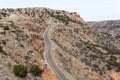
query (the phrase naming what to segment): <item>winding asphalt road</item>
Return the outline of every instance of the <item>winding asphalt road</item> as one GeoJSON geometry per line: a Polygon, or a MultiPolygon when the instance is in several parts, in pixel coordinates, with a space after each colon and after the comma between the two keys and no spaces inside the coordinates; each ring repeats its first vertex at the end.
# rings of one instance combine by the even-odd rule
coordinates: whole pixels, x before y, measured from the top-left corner
{"type": "Polygon", "coordinates": [[[68,79],[56,65],[52,57],[51,51],[52,45],[50,40],[48,36],[48,33],[51,28],[52,27],[47,27],[49,28],[46,28],[44,35],[45,47],[46,51],[45,49],[45,56],[44,57],[51,70],[58,76],[60,80],[68,80],[68,79]]]}

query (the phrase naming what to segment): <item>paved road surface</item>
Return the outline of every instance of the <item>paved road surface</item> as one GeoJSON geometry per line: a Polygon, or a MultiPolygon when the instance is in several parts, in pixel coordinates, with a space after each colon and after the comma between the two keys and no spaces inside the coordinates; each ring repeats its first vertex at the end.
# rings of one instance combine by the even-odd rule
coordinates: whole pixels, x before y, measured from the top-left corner
{"type": "Polygon", "coordinates": [[[46,51],[45,52],[45,56],[44,56],[47,63],[52,70],[53,72],[54,70],[54,73],[58,76],[60,80],[68,80],[68,79],[56,65],[54,61],[53,60],[51,53],[51,51],[52,45],[50,40],[48,36],[48,33],[51,27],[48,27],[45,31],[44,35],[45,47],[46,51]]]}

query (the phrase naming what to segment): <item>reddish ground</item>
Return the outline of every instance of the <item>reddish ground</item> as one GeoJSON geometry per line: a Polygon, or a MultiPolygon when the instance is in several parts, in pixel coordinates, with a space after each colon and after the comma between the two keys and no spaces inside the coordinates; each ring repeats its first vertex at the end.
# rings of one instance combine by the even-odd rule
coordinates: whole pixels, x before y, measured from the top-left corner
{"type": "Polygon", "coordinates": [[[44,79],[45,80],[59,80],[57,76],[47,67],[44,71],[43,75],[44,79]]]}
{"type": "Polygon", "coordinates": [[[115,79],[116,80],[120,80],[120,73],[118,73],[113,70],[112,71],[108,71],[108,75],[109,75],[115,79]]]}

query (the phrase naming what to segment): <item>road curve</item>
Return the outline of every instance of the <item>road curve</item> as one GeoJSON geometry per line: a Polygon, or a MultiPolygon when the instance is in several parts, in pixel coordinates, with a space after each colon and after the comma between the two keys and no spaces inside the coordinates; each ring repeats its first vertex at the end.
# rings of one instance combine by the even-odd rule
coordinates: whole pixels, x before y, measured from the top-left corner
{"type": "Polygon", "coordinates": [[[48,36],[48,33],[51,28],[52,27],[47,27],[49,28],[46,28],[44,35],[45,49],[45,53],[44,57],[51,70],[58,76],[60,80],[68,80],[68,79],[57,66],[54,61],[52,57],[51,51],[52,45],[50,40],[48,36]]]}

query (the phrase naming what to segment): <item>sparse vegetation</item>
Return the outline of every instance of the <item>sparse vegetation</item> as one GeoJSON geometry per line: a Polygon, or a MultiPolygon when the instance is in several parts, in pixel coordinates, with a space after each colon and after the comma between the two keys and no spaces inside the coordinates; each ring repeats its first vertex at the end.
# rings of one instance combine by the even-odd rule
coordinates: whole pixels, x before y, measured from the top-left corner
{"type": "Polygon", "coordinates": [[[114,61],[118,60],[117,59],[116,56],[112,55],[111,55],[109,60],[114,61]]]}
{"type": "Polygon", "coordinates": [[[8,55],[7,54],[0,45],[0,52],[4,54],[4,55],[8,55]]]}
{"type": "MultiPolygon", "coordinates": [[[[50,32],[49,36],[51,40],[57,44],[56,48],[54,52],[56,53],[55,56],[57,56],[58,62],[59,62],[63,65],[58,64],[58,67],[59,66],[68,72],[73,78],[77,80],[81,79],[86,80],[92,79],[91,73],[93,73],[94,80],[99,77],[101,78],[110,79],[110,78],[106,73],[106,71],[111,70],[115,70],[116,72],[120,72],[120,59],[119,61],[120,56],[119,54],[120,52],[119,47],[120,47],[119,43],[120,39],[119,33],[116,33],[119,35],[115,37],[115,35],[112,36],[108,33],[100,32],[96,30],[95,30],[86,24],[78,14],[74,13],[70,13],[65,11],[48,9],[40,8],[26,8],[24,9],[20,8],[22,9],[17,9],[13,11],[10,10],[10,14],[8,9],[1,10],[2,16],[1,14],[0,30],[1,28],[0,35],[0,51],[1,67],[3,66],[4,67],[1,73],[4,73],[3,77],[7,75],[11,77],[10,70],[7,74],[8,69],[10,69],[11,71],[12,66],[11,62],[19,64],[23,63],[25,65],[15,65],[14,67],[14,71],[13,71],[16,76],[11,80],[15,80],[17,76],[18,77],[32,80],[37,79],[42,80],[42,75],[43,71],[42,67],[46,68],[44,66],[34,65],[33,63],[37,64],[37,63],[41,62],[44,64],[41,60],[45,60],[43,58],[43,54],[38,54],[44,52],[45,46],[43,38],[43,34],[46,28],[51,26],[52,29],[50,32]],[[4,16],[8,16],[9,18],[8,20],[4,19],[4,16]],[[85,75],[84,71],[86,71],[89,73],[85,75]],[[6,62],[10,64],[10,66],[8,65],[7,67],[6,62]],[[7,54],[5,53],[9,54],[6,56],[2,54],[7,54]],[[97,76],[96,73],[101,75],[97,76]],[[5,61],[5,65],[3,65],[4,63],[5,61]],[[83,69],[81,72],[81,68],[83,69]],[[52,26],[54,27],[53,29],[52,26]],[[82,74],[80,73],[83,72],[82,74]],[[28,76],[26,75],[29,74],[28,76]]],[[[108,27],[106,31],[109,31],[108,27]]],[[[49,79],[52,80],[54,79],[49,79]]]]}
{"type": "Polygon", "coordinates": [[[99,58],[99,56],[93,55],[91,53],[90,57],[95,58],[99,58]]]}
{"type": "Polygon", "coordinates": [[[111,49],[107,47],[102,46],[100,46],[108,52],[108,54],[119,54],[120,52],[120,50],[116,49],[111,49]]]}
{"type": "Polygon", "coordinates": [[[89,42],[84,42],[85,46],[90,50],[97,53],[101,53],[101,51],[95,48],[97,47],[97,46],[89,42]]]}
{"type": "Polygon", "coordinates": [[[75,20],[74,20],[70,18],[66,15],[65,16],[64,11],[63,13],[64,15],[60,15],[60,13],[59,12],[55,13],[56,12],[49,12],[46,8],[46,13],[47,13],[52,17],[56,18],[58,20],[63,22],[64,24],[65,22],[65,25],[69,24],[69,22],[71,22],[83,25],[83,23],[79,21],[75,20]]]}
{"type": "Polygon", "coordinates": [[[107,70],[115,69],[115,67],[117,71],[120,71],[120,63],[115,61],[108,61],[106,67],[109,69],[107,70]]]}
{"type": "Polygon", "coordinates": [[[2,42],[5,46],[6,45],[6,41],[4,40],[2,40],[2,42]]]}
{"type": "Polygon", "coordinates": [[[107,69],[108,70],[112,70],[112,66],[109,64],[106,65],[107,69]]]}
{"type": "Polygon", "coordinates": [[[108,61],[106,66],[108,70],[115,69],[115,67],[117,71],[118,70],[119,72],[120,68],[120,63],[116,61],[118,60],[117,59],[116,56],[111,55],[108,61]]]}
{"type": "Polygon", "coordinates": [[[84,42],[84,43],[88,49],[89,48],[91,50],[96,50],[95,46],[96,47],[101,47],[101,48],[106,50],[108,53],[109,54],[119,54],[120,52],[120,50],[118,49],[111,49],[105,46],[101,46],[96,44],[97,45],[92,44],[89,42],[84,42]]]}
{"type": "Polygon", "coordinates": [[[7,24],[5,27],[4,25],[4,30],[9,30],[9,26],[7,24]]]}
{"type": "Polygon", "coordinates": [[[21,65],[14,65],[14,74],[19,77],[21,78],[25,78],[27,75],[28,71],[27,66],[21,65]]]}

